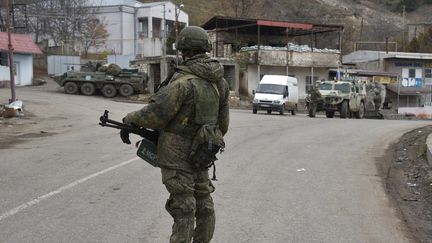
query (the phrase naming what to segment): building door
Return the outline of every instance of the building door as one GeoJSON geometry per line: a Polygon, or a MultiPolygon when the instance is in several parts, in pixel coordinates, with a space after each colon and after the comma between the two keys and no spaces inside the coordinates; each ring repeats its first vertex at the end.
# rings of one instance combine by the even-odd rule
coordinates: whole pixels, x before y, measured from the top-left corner
{"type": "Polygon", "coordinates": [[[15,85],[21,85],[20,74],[20,66],[19,62],[14,62],[14,79],[15,85]]]}

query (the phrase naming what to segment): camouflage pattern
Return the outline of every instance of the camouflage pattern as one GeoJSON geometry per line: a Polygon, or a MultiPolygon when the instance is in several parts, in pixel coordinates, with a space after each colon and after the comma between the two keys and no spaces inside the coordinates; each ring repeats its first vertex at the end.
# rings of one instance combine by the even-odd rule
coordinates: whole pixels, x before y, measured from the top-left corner
{"type": "Polygon", "coordinates": [[[211,50],[211,46],[207,32],[202,28],[197,26],[188,26],[183,29],[179,34],[178,39],[176,43],[177,48],[182,51],[187,50],[194,50],[207,51],[207,52],[211,50]]]}
{"type": "Polygon", "coordinates": [[[373,110],[378,113],[381,109],[383,105],[385,99],[386,93],[385,86],[377,82],[373,82],[367,85],[367,98],[368,102],[367,107],[369,110],[373,110]]]}
{"type": "Polygon", "coordinates": [[[193,236],[195,242],[209,242],[213,236],[215,221],[213,201],[210,194],[215,190],[208,177],[208,169],[202,170],[195,170],[189,159],[192,149],[192,143],[202,125],[196,122],[197,117],[216,122],[222,135],[227,134],[229,119],[229,111],[228,102],[229,88],[228,84],[223,78],[223,66],[217,61],[210,59],[206,54],[199,54],[185,61],[182,65],[178,67],[170,82],[151,97],[149,104],[140,110],[128,114],[124,119],[124,123],[133,123],[141,127],[161,130],[158,142],[158,157],[162,172],[162,180],[170,194],[166,207],[167,211],[171,214],[174,219],[173,232],[169,241],[173,243],[182,242],[190,243],[193,236]],[[203,96],[215,101],[215,94],[219,95],[217,104],[213,104],[199,101],[197,105],[197,96],[193,94],[198,90],[193,86],[198,82],[202,83],[201,89],[207,93],[203,96]],[[209,110],[207,114],[196,115],[196,108],[201,106],[200,111],[209,110]],[[200,78],[188,79],[182,79],[181,77],[192,74],[200,78]],[[194,230],[195,220],[197,225],[194,230]]]}
{"type": "Polygon", "coordinates": [[[306,98],[307,102],[308,114],[310,117],[315,117],[319,106],[320,102],[323,102],[322,96],[320,92],[319,91],[319,82],[315,82],[314,86],[309,92],[306,98]]]}
{"type": "Polygon", "coordinates": [[[174,219],[173,232],[170,239],[171,243],[184,242],[190,243],[193,236],[194,242],[210,242],[215,228],[215,217],[213,200],[210,193],[214,192],[215,189],[209,178],[207,171],[195,171],[192,173],[187,173],[178,170],[162,169],[162,180],[170,195],[166,203],[166,209],[174,219]],[[195,218],[196,220],[196,226],[194,231],[195,218]]]}

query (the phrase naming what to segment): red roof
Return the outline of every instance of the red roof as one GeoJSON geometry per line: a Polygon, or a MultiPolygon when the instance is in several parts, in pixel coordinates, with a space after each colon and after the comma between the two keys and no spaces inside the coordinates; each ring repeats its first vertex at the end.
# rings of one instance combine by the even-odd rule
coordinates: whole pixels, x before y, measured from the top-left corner
{"type": "MultiPolygon", "coordinates": [[[[11,34],[13,49],[14,47],[14,52],[25,53],[38,54],[42,54],[42,52],[38,46],[34,43],[32,38],[30,35],[16,34],[11,34]]],[[[8,50],[8,34],[5,32],[0,32],[0,50],[8,50]]]]}

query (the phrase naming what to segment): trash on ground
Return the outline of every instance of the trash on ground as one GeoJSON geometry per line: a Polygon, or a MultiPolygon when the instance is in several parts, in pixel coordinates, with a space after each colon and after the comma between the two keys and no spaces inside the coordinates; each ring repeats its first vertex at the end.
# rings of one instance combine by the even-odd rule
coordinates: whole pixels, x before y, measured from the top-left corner
{"type": "Polygon", "coordinates": [[[415,187],[418,185],[414,183],[408,183],[406,184],[410,187],[415,187]]]}
{"type": "Polygon", "coordinates": [[[307,170],[305,168],[301,168],[296,170],[298,171],[296,172],[303,172],[307,170]]]}
{"type": "Polygon", "coordinates": [[[1,113],[1,116],[4,118],[10,118],[14,117],[23,116],[24,115],[23,110],[23,102],[19,100],[18,100],[6,105],[4,105],[4,109],[1,113]]]}

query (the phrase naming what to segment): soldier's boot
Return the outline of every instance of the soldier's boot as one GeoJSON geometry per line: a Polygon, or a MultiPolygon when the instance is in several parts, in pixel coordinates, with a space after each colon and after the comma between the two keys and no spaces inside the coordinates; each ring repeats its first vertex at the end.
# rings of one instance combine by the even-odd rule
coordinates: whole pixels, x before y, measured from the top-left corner
{"type": "Polygon", "coordinates": [[[193,243],[209,243],[212,239],[215,228],[215,217],[214,206],[213,201],[210,195],[209,195],[204,198],[197,198],[197,210],[195,215],[196,219],[196,226],[194,232],[194,237],[193,243]]]}

